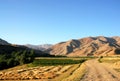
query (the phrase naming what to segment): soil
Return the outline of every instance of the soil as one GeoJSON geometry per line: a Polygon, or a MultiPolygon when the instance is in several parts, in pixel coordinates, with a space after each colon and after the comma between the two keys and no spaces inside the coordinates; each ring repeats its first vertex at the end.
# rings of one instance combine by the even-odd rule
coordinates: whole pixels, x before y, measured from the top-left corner
{"type": "Polygon", "coordinates": [[[100,63],[99,64],[98,59],[92,59],[94,60],[89,60],[85,62],[87,70],[85,74],[81,80],[79,81],[120,81],[120,74],[113,69],[113,68],[108,65],[104,63],[100,63]]]}

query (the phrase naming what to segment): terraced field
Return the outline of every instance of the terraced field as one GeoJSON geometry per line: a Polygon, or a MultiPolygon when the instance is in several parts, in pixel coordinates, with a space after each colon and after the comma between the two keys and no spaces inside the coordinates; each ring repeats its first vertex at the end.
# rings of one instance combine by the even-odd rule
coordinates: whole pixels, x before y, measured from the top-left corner
{"type": "Polygon", "coordinates": [[[27,80],[31,79],[29,80],[36,79],[52,79],[60,75],[68,70],[74,66],[72,65],[68,65],[66,66],[50,66],[40,67],[36,67],[25,69],[14,70],[5,72],[0,72],[0,79],[3,80],[27,80]]]}
{"type": "Polygon", "coordinates": [[[99,59],[99,58],[88,60],[84,62],[83,59],[79,58],[75,59],[72,58],[72,60],[69,58],[65,59],[65,58],[60,60],[56,59],[41,59],[43,60],[38,59],[33,62],[34,63],[23,65],[24,66],[19,66],[12,68],[0,71],[0,81],[19,81],[120,81],[120,77],[119,79],[120,73],[120,58],[107,58],[106,57],[99,59]],[[54,65],[51,65],[52,64],[54,65]]]}
{"type": "Polygon", "coordinates": [[[78,69],[79,71],[80,67],[80,64],[76,64],[72,65],[60,66],[49,66],[39,67],[35,67],[23,69],[14,70],[6,71],[1,71],[0,74],[0,80],[35,80],[44,81],[42,80],[46,81],[51,80],[51,81],[55,80],[53,81],[61,80],[66,81],[70,75],[73,76],[72,74],[78,69]]]}
{"type": "MultiPolygon", "coordinates": [[[[38,66],[39,65],[32,67],[25,66],[25,67],[20,66],[12,68],[5,70],[0,71],[0,80],[5,80],[10,81],[15,80],[17,81],[22,80],[26,81],[27,80],[31,81],[35,80],[42,81],[63,81],[61,80],[66,81],[70,78],[67,78],[74,75],[75,75],[76,71],[81,69],[81,63],[73,64],[73,60],[72,62],[71,60],[72,64],[68,64],[68,61],[70,60],[68,60],[66,61],[67,65],[55,65],[57,64],[50,66],[42,66],[44,65],[40,66],[42,65],[38,66]],[[21,67],[23,68],[20,68],[21,67]]],[[[58,64],[62,62],[62,61],[58,63],[56,60],[55,64],[57,62],[58,64]]],[[[53,60],[50,62],[49,60],[49,63],[54,62],[53,61],[53,60]]],[[[74,79],[75,78],[71,78],[69,79],[74,79]]],[[[79,79],[80,81],[80,77],[79,75],[79,79]]],[[[78,71],[77,73],[79,73],[78,71]]],[[[80,73],[82,73],[81,71],[80,73]]]]}

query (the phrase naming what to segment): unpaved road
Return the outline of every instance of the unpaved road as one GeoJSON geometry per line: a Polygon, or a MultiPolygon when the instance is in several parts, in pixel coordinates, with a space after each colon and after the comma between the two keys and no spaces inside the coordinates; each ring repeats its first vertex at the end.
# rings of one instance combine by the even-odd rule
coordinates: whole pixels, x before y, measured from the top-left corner
{"type": "Polygon", "coordinates": [[[100,63],[96,60],[98,59],[92,59],[94,60],[89,60],[85,62],[87,70],[84,76],[80,81],[120,81],[120,74],[119,74],[110,67],[109,66],[102,63],[100,63]]]}

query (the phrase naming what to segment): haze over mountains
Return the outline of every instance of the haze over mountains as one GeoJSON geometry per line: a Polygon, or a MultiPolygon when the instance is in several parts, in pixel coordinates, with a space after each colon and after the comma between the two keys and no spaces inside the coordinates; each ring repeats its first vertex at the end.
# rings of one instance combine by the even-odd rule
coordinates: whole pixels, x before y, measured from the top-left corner
{"type": "Polygon", "coordinates": [[[19,46],[24,46],[32,49],[39,50],[43,51],[51,47],[53,45],[51,44],[46,44],[38,45],[34,45],[30,44],[22,45],[11,44],[6,41],[2,39],[0,39],[0,45],[12,45],[16,46],[14,45],[19,46]]]}
{"type": "Polygon", "coordinates": [[[53,55],[58,55],[73,56],[94,56],[92,55],[97,56],[101,55],[105,56],[112,55],[120,54],[120,37],[117,36],[111,37],[97,36],[99,37],[89,37],[78,39],[74,39],[64,42],[62,42],[52,46],[52,47],[46,50],[49,53],[53,55]]]}
{"type": "Polygon", "coordinates": [[[25,46],[29,48],[33,48],[32,49],[44,51],[52,46],[52,44],[49,44],[37,45],[26,44],[25,46]]]}
{"type": "MultiPolygon", "coordinates": [[[[11,54],[13,52],[17,52],[26,50],[27,51],[34,50],[31,48],[29,48],[23,45],[21,45],[11,44],[6,41],[2,39],[0,39],[0,55],[3,54],[11,54]]],[[[35,56],[49,56],[50,54],[45,53],[40,50],[34,49],[35,56]]]]}

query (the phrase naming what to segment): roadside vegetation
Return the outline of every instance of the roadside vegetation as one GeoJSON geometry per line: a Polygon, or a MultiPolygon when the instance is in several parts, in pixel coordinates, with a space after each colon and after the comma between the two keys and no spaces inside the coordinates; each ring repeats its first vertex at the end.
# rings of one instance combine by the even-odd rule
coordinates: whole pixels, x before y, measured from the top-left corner
{"type": "Polygon", "coordinates": [[[106,57],[101,57],[97,60],[101,63],[106,63],[110,64],[110,68],[111,66],[115,71],[120,72],[120,56],[108,56],[106,57]]]}
{"type": "Polygon", "coordinates": [[[114,63],[120,61],[120,56],[101,56],[101,58],[100,56],[98,60],[101,64],[102,62],[109,63],[114,63]]]}

